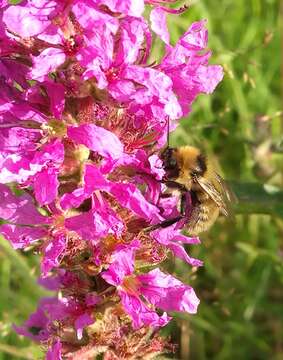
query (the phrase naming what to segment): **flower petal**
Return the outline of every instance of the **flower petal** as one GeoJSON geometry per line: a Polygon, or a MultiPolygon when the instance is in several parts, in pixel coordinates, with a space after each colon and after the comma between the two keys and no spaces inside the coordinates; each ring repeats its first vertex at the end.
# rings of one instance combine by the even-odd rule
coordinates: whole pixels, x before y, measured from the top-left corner
{"type": "Polygon", "coordinates": [[[48,48],[44,50],[37,56],[33,56],[33,66],[29,74],[30,79],[41,81],[43,81],[47,75],[51,72],[56,70],[58,66],[59,66],[65,62],[66,56],[62,50],[61,49],[53,48],[48,48]]]}
{"type": "Polygon", "coordinates": [[[124,224],[112,208],[101,198],[101,202],[94,199],[93,200],[97,202],[93,204],[93,208],[91,211],[75,216],[66,219],[65,224],[66,228],[70,230],[76,231],[83,239],[88,240],[95,244],[100,241],[101,238],[105,237],[109,234],[112,234],[118,237],[120,237],[124,229],[124,224]]]}
{"type": "Polygon", "coordinates": [[[90,315],[86,313],[85,313],[81,315],[75,320],[75,328],[77,332],[77,336],[78,340],[81,340],[83,336],[83,330],[85,327],[90,325],[94,323],[94,321],[90,315]]]}
{"type": "Polygon", "coordinates": [[[158,217],[159,209],[155,206],[147,201],[144,197],[140,191],[136,186],[132,184],[120,183],[114,183],[111,187],[111,194],[116,197],[120,204],[125,207],[131,210],[136,214],[141,217],[150,220],[154,218],[158,217]]]}
{"type": "Polygon", "coordinates": [[[175,256],[185,261],[192,266],[203,266],[203,261],[190,257],[187,253],[183,246],[183,243],[188,244],[197,244],[200,242],[198,238],[194,238],[188,237],[180,233],[180,230],[176,230],[174,226],[168,226],[170,227],[157,229],[150,233],[151,237],[161,244],[164,245],[172,251],[175,256]]]}
{"type": "Polygon", "coordinates": [[[37,0],[35,5],[34,1],[29,1],[23,6],[19,5],[13,6],[8,7],[4,12],[3,16],[3,20],[9,30],[20,35],[22,37],[29,37],[37,35],[44,31],[51,23],[50,15],[58,5],[56,1],[44,0],[37,0]]]}
{"type": "Polygon", "coordinates": [[[8,240],[9,240],[14,248],[23,248],[47,235],[47,232],[43,226],[48,223],[49,219],[41,215],[36,208],[31,197],[27,194],[19,196],[15,196],[7,186],[0,184],[0,218],[12,223],[16,225],[6,224],[0,225],[0,233],[8,240]],[[42,223],[42,227],[38,226],[42,223]],[[23,225],[31,225],[29,226],[21,226],[23,225]]]}
{"type": "Polygon", "coordinates": [[[82,202],[86,199],[90,197],[95,190],[99,190],[108,191],[110,188],[110,183],[105,179],[103,175],[100,171],[96,166],[90,164],[86,164],[84,172],[84,187],[75,189],[72,193],[67,193],[62,196],[61,201],[61,207],[65,210],[71,207],[76,207],[80,206],[82,202]]]}
{"type": "Polygon", "coordinates": [[[76,143],[85,145],[89,149],[97,152],[101,155],[113,160],[118,159],[122,156],[123,152],[123,145],[115,134],[101,127],[97,126],[93,124],[85,124],[77,127],[69,127],[67,131],[69,138],[75,141],[76,143]]]}
{"type": "Polygon", "coordinates": [[[50,107],[53,114],[57,119],[61,119],[62,113],[64,109],[65,103],[65,89],[63,85],[62,84],[58,84],[54,82],[49,81],[44,83],[44,85],[47,91],[50,101],[50,107]]]}
{"type": "Polygon", "coordinates": [[[41,206],[44,205],[48,204],[55,200],[57,196],[58,191],[59,183],[57,176],[58,176],[58,172],[56,169],[52,168],[47,168],[36,174],[33,180],[34,182],[33,186],[34,186],[35,197],[38,202],[41,206]]]}
{"type": "Polygon", "coordinates": [[[44,256],[41,265],[41,270],[44,275],[45,275],[51,270],[55,267],[58,267],[60,263],[60,258],[64,251],[66,247],[67,241],[65,235],[61,234],[58,234],[58,235],[51,239],[49,243],[44,247],[44,256]]]}
{"type": "Polygon", "coordinates": [[[122,0],[124,1],[116,0],[102,0],[101,3],[102,3],[109,7],[110,10],[114,12],[119,12],[123,14],[132,16],[136,17],[140,17],[142,14],[144,10],[144,1],[142,0],[122,0]]]}
{"type": "Polygon", "coordinates": [[[116,286],[122,284],[124,277],[132,274],[134,270],[134,262],[135,254],[136,250],[140,247],[139,241],[133,241],[128,245],[117,249],[112,255],[113,259],[112,263],[109,267],[107,271],[104,271],[101,275],[104,279],[106,281],[110,284],[116,286]]]}
{"type": "Polygon", "coordinates": [[[144,297],[151,303],[155,305],[165,311],[185,311],[189,313],[196,313],[199,301],[193,289],[189,286],[184,284],[180,281],[172,276],[164,273],[157,268],[144,275],[139,275],[138,278],[141,282],[144,285],[139,288],[144,297]]]}
{"type": "Polygon", "coordinates": [[[133,321],[133,326],[135,330],[143,326],[161,327],[166,325],[171,319],[165,312],[160,316],[153,310],[149,307],[144,304],[139,297],[131,295],[123,291],[119,290],[118,292],[125,310],[131,317],[133,321]]]}
{"type": "Polygon", "coordinates": [[[46,360],[60,360],[64,359],[62,357],[61,349],[62,351],[62,345],[60,341],[61,340],[56,340],[55,343],[53,343],[52,347],[49,349],[46,355],[46,360]]]}
{"type": "Polygon", "coordinates": [[[167,44],[169,44],[170,38],[169,32],[167,27],[166,18],[167,15],[165,11],[160,7],[156,7],[151,11],[150,15],[151,27],[154,32],[167,44]]]}

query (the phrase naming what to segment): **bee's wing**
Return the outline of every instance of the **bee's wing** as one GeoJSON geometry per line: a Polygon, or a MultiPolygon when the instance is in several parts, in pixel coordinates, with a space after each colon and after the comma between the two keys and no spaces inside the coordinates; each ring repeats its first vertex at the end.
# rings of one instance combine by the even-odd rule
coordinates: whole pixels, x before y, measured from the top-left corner
{"type": "Polygon", "coordinates": [[[229,203],[237,203],[238,201],[238,200],[235,194],[232,190],[227,183],[219,174],[215,173],[215,175],[216,179],[221,186],[221,187],[223,194],[225,200],[229,203]]]}
{"type": "Polygon", "coordinates": [[[227,183],[223,179],[220,175],[216,173],[216,175],[215,173],[216,179],[220,185],[224,201],[226,205],[226,207],[228,211],[228,215],[232,216],[230,217],[235,217],[234,212],[232,208],[232,205],[238,203],[238,200],[235,194],[227,183]]]}
{"type": "Polygon", "coordinates": [[[226,216],[231,215],[231,212],[232,213],[230,204],[233,202],[233,198],[234,196],[231,190],[228,189],[228,187],[225,182],[219,175],[215,173],[215,178],[219,185],[217,188],[210,181],[203,177],[197,177],[196,180],[199,185],[206,193],[216,204],[219,208],[222,213],[226,216]]]}

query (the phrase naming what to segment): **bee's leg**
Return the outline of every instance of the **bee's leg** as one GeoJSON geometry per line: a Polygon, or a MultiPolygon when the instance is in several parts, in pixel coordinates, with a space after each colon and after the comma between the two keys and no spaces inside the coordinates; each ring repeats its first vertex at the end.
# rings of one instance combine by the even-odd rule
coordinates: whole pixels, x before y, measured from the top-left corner
{"type": "Polygon", "coordinates": [[[148,227],[143,230],[145,232],[149,232],[155,230],[159,228],[165,228],[170,226],[176,223],[184,218],[183,214],[182,216],[181,214],[180,216],[170,219],[165,220],[158,224],[154,225],[148,227]]]}
{"type": "Polygon", "coordinates": [[[186,213],[186,207],[187,209],[186,202],[186,194],[182,194],[181,198],[180,207],[180,213],[184,216],[186,213]]]}
{"type": "Polygon", "coordinates": [[[158,228],[160,227],[165,228],[170,226],[176,223],[184,218],[183,214],[182,216],[181,214],[180,216],[170,219],[165,220],[162,222],[156,225],[154,225],[158,228]]]}
{"type": "Polygon", "coordinates": [[[160,198],[165,198],[163,199],[168,198],[172,197],[172,194],[168,193],[162,193],[161,195],[160,193],[160,198]]]}
{"type": "Polygon", "coordinates": [[[184,193],[182,193],[180,203],[180,211],[181,215],[182,215],[187,218],[190,218],[191,213],[192,209],[192,193],[187,191],[184,193]]]}
{"type": "Polygon", "coordinates": [[[165,181],[164,182],[164,183],[168,188],[177,189],[183,192],[187,192],[187,188],[183,185],[175,181],[169,180],[165,181]]]}

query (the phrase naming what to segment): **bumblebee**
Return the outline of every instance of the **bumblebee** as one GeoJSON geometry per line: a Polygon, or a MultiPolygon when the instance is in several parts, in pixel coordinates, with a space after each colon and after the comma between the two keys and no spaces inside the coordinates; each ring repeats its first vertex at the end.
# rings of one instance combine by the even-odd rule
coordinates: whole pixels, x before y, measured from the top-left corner
{"type": "Polygon", "coordinates": [[[230,204],[234,199],[234,195],[228,188],[224,181],[214,170],[211,164],[206,157],[198,148],[190,146],[184,146],[175,148],[168,147],[160,154],[163,161],[166,174],[164,180],[169,193],[178,194],[180,216],[173,219],[166,220],[159,226],[164,227],[171,225],[184,218],[185,224],[184,228],[190,236],[196,236],[201,233],[206,231],[214,224],[220,213],[228,216],[230,212],[230,204]]]}

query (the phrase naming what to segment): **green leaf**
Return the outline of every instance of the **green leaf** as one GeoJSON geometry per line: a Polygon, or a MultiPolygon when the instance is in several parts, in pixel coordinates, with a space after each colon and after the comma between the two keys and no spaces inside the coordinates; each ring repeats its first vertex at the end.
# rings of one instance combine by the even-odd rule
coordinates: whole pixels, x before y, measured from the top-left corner
{"type": "Polygon", "coordinates": [[[243,214],[267,214],[277,216],[283,219],[283,192],[280,188],[266,185],[258,183],[241,183],[231,182],[231,186],[238,199],[238,203],[234,205],[236,213],[243,214]]]}

